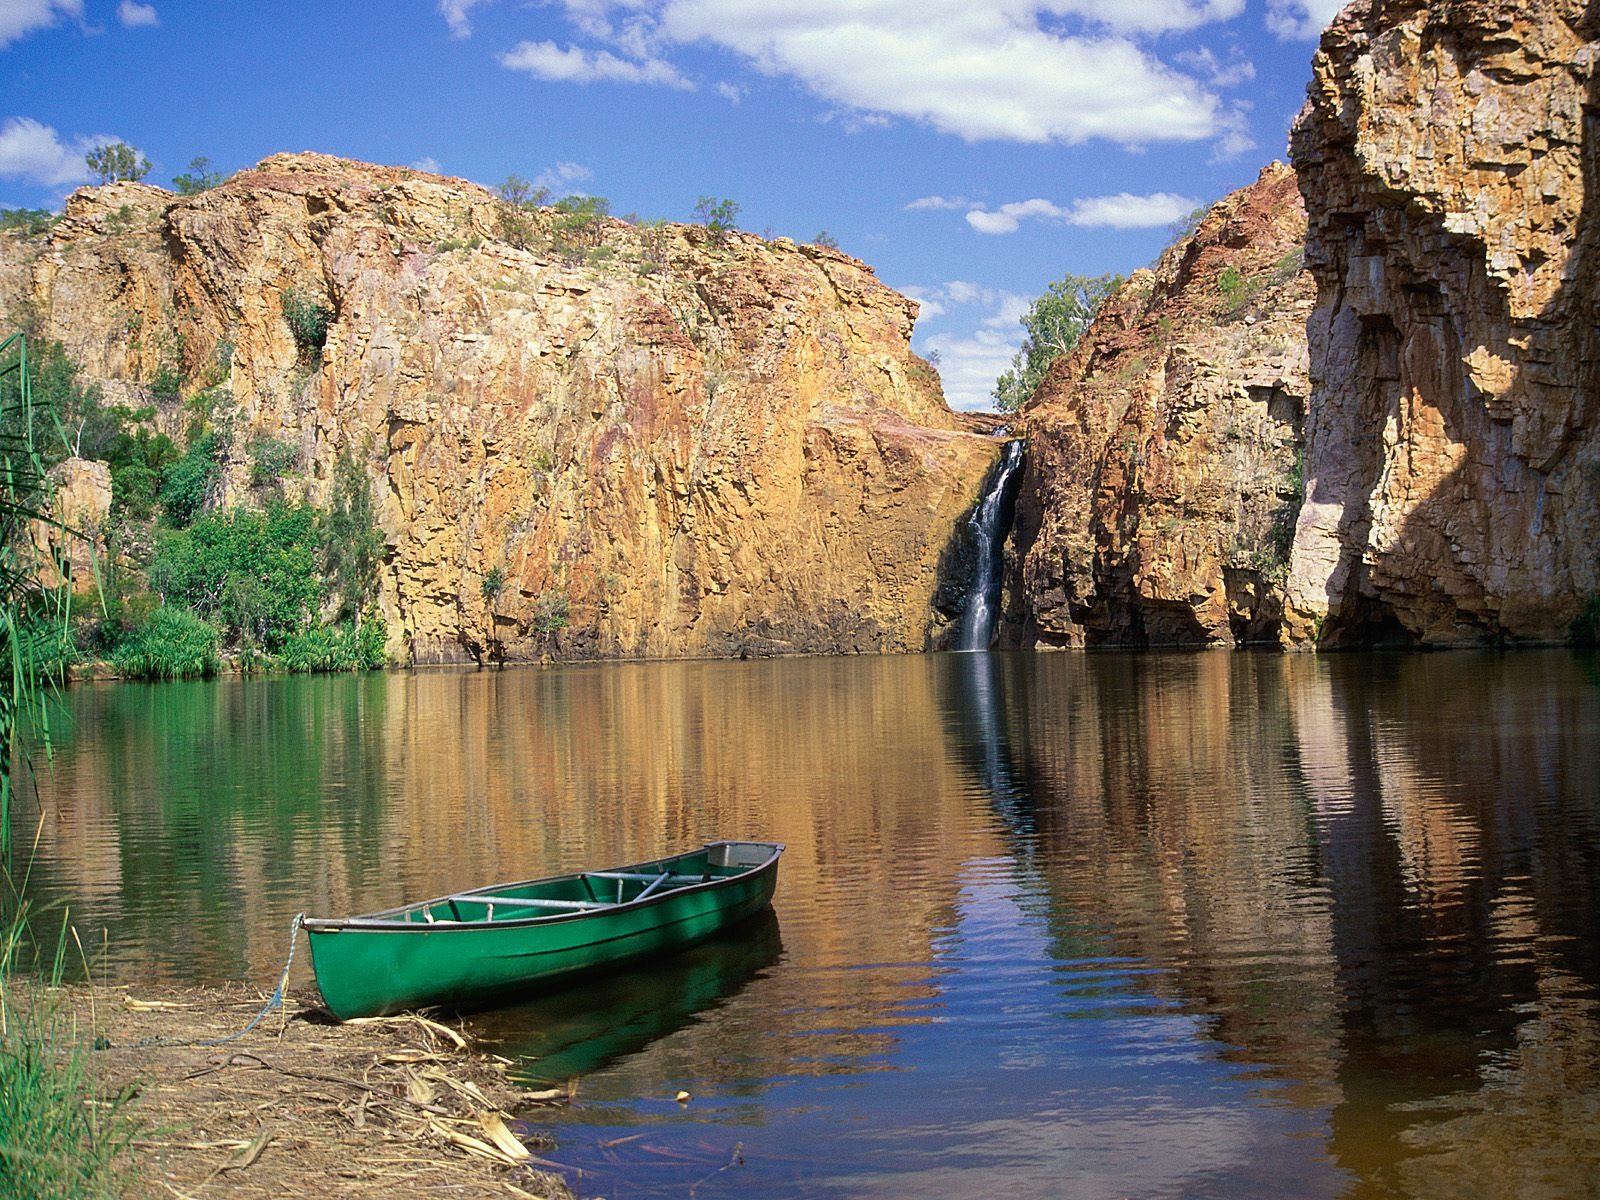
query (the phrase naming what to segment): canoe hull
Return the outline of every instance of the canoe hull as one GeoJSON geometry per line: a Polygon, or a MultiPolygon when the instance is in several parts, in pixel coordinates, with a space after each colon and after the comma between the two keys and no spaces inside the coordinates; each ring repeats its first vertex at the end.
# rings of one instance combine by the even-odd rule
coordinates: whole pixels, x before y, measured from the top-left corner
{"type": "MultiPolygon", "coordinates": [[[[763,862],[739,874],[665,891],[634,901],[582,912],[512,919],[403,924],[391,913],[338,921],[306,920],[316,977],[328,1009],[340,1020],[439,1006],[455,1008],[481,1007],[569,982],[582,975],[671,952],[703,940],[767,908],[775,892],[779,847],[766,846],[771,852],[763,862]]],[[[494,891],[535,891],[553,881],[530,881],[494,891]]],[[[413,906],[415,912],[442,901],[413,906]]],[[[474,894],[490,896],[491,888],[474,894]]]]}

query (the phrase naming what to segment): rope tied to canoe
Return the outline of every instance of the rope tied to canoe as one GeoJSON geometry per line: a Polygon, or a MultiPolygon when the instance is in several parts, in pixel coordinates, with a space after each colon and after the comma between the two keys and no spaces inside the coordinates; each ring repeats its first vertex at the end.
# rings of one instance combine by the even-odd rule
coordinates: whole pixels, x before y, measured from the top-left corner
{"type": "MultiPolygon", "coordinates": [[[[146,1038],[134,1044],[134,1048],[163,1047],[201,1047],[225,1045],[240,1039],[250,1032],[273,1010],[282,1007],[284,1000],[284,992],[292,967],[298,942],[298,936],[305,919],[305,912],[295,914],[291,923],[290,940],[288,954],[274,991],[264,1005],[243,1028],[227,1036],[210,1039],[178,1039],[146,1038]]],[[[96,1049],[112,1049],[111,1043],[97,1043],[96,1049]]]]}

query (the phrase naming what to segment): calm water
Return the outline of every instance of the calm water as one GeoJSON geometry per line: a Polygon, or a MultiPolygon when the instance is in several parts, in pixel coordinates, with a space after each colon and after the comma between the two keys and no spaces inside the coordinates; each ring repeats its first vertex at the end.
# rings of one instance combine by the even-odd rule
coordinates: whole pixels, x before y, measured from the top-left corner
{"type": "Polygon", "coordinates": [[[575,1184],[585,1195],[841,1197],[1574,1197],[1600,1194],[1600,682],[1593,656],[1530,652],[1379,657],[985,655],[598,666],[488,673],[77,687],[66,697],[76,723],[45,778],[35,890],[68,900],[111,977],[131,982],[275,978],[292,914],[366,911],[483,882],[637,860],[725,835],[787,842],[774,917],[671,961],[472,1022],[533,1080],[579,1080],[576,1104],[548,1119],[575,1184]]]}

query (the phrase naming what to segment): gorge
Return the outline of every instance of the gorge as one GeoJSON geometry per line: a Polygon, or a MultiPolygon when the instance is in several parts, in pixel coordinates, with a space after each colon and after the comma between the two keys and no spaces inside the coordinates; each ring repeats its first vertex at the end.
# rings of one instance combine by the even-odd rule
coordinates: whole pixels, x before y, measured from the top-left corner
{"type": "MultiPolygon", "coordinates": [[[[1563,641],[1600,598],[1600,440],[1596,436],[1591,149],[1582,113],[1593,85],[1592,19],[1573,5],[1384,5],[1357,0],[1327,29],[1292,142],[1292,167],[1274,163],[1128,280],[1014,420],[1028,457],[1015,478],[1015,529],[997,532],[979,504],[1003,452],[991,418],[948,409],[935,370],[909,348],[917,306],[838,250],[697,225],[590,220],[515,203],[462,180],[314,154],[277,155],[196,196],[124,182],[79,191],[47,231],[0,233],[0,312],[65,350],[111,399],[155,403],[157,426],[181,440],[201,399],[234,430],[210,504],[260,504],[265,494],[325,501],[341,454],[357,461],[371,485],[384,546],[376,593],[393,660],[410,663],[915,651],[993,643],[1005,647],[1465,645],[1563,641]],[[252,437],[288,443],[290,468],[263,488],[244,452],[252,437]],[[978,585],[981,540],[1004,547],[997,595],[978,585]],[[289,319],[295,304],[328,314],[314,353],[289,319]]],[[[115,525],[106,484],[82,463],[62,488],[92,526],[115,525]]]]}

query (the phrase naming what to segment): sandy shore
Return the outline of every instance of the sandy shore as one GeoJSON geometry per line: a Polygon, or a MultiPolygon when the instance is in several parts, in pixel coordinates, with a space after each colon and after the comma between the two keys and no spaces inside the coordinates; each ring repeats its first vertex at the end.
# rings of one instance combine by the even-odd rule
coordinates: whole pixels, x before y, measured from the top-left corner
{"type": "Polygon", "coordinates": [[[227,1037],[246,1025],[267,997],[251,988],[157,990],[84,986],[65,987],[58,994],[83,1034],[99,1039],[94,1061],[109,1095],[131,1088],[142,1133],[135,1146],[139,1195],[167,1198],[326,1196],[383,1198],[409,1196],[572,1198],[572,1194],[542,1155],[551,1144],[535,1132],[541,1110],[568,1102],[565,1093],[529,1092],[508,1080],[505,1061],[473,1050],[450,1026],[409,1016],[334,1025],[317,1006],[315,993],[291,997],[246,1035],[222,1045],[179,1044],[227,1037]]]}

